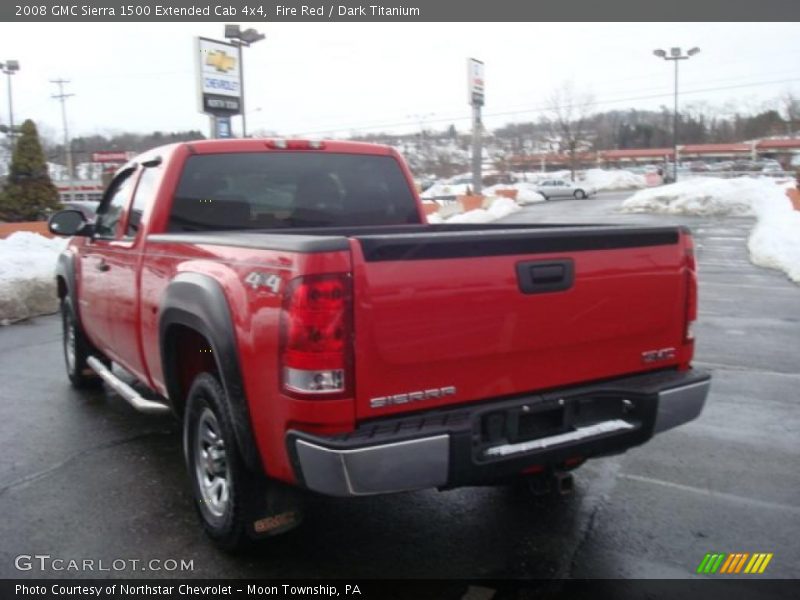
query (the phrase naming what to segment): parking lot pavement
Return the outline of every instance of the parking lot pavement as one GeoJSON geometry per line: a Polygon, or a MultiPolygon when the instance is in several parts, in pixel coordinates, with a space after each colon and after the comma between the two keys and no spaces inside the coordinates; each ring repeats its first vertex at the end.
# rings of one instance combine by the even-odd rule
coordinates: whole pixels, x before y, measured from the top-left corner
{"type": "MultiPolygon", "coordinates": [[[[745,244],[751,220],[615,214],[623,194],[603,194],[590,200],[553,201],[532,206],[507,218],[507,222],[607,222],[690,225],[696,236],[700,269],[700,320],[697,326],[697,365],[714,371],[712,393],[700,419],[623,455],[591,461],[576,472],[576,490],[572,497],[533,499],[507,488],[471,488],[440,493],[433,491],[350,500],[311,498],[303,527],[249,555],[235,558],[219,552],[204,538],[193,513],[180,452],[179,426],[168,418],[140,415],[108,391],[88,393],[71,390],[63,372],[58,318],[48,317],[0,329],[0,453],[0,577],[64,576],[63,572],[16,571],[14,561],[19,554],[44,554],[69,559],[172,559],[192,561],[193,570],[179,574],[196,577],[490,577],[691,577],[706,552],[773,552],[768,572],[772,577],[797,577],[800,560],[800,469],[798,390],[800,381],[800,289],[778,273],[750,265],[745,244]]],[[[127,568],[123,571],[67,573],[71,576],[176,576],[171,572],[127,568]]]]}

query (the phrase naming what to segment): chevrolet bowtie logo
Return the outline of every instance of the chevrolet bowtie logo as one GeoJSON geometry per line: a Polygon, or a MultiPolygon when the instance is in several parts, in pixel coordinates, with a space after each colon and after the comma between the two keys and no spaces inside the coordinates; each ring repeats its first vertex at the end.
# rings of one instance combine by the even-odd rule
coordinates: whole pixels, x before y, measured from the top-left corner
{"type": "Polygon", "coordinates": [[[214,67],[219,72],[225,73],[233,69],[236,61],[235,57],[231,56],[220,50],[216,50],[207,53],[206,61],[206,65],[214,67]]]}

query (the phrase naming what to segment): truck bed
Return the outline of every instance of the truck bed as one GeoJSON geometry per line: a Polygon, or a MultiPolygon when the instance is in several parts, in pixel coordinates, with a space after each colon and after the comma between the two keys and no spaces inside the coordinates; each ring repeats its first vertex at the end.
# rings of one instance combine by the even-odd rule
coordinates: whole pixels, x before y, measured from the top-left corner
{"type": "Polygon", "coordinates": [[[688,355],[683,351],[687,286],[681,227],[623,227],[604,225],[469,225],[423,225],[166,234],[150,236],[149,241],[204,245],[239,246],[294,253],[350,251],[353,291],[355,409],[357,420],[523,393],[686,364],[688,355]],[[671,348],[655,361],[644,360],[645,353],[671,348]]]}

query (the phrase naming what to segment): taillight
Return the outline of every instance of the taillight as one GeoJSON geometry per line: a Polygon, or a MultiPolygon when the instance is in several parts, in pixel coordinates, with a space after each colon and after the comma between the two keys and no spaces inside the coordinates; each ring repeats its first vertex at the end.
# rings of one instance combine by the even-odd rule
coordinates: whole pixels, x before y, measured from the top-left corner
{"type": "Polygon", "coordinates": [[[298,150],[321,149],[325,148],[325,142],[317,140],[285,139],[271,139],[266,141],[266,145],[270,148],[277,149],[298,150]]]}
{"type": "Polygon", "coordinates": [[[352,348],[351,285],[349,276],[345,274],[326,274],[301,277],[291,281],[284,294],[281,321],[280,365],[283,391],[293,395],[316,396],[330,398],[347,396],[352,388],[352,348]]]}
{"type": "Polygon", "coordinates": [[[686,239],[685,255],[686,275],[687,282],[686,289],[686,326],[684,338],[684,343],[690,343],[693,339],[693,334],[692,327],[697,318],[698,303],[697,288],[697,266],[693,241],[691,236],[687,234],[686,239]]]}

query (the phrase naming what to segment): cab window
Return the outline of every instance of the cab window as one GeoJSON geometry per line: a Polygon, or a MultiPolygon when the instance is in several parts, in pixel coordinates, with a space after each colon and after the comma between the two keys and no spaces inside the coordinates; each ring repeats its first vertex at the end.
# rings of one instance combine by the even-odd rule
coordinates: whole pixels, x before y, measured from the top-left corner
{"type": "Polygon", "coordinates": [[[133,179],[134,170],[132,169],[119,175],[111,184],[102,203],[98,208],[95,224],[95,237],[108,239],[116,237],[118,226],[130,195],[133,179]]]}

